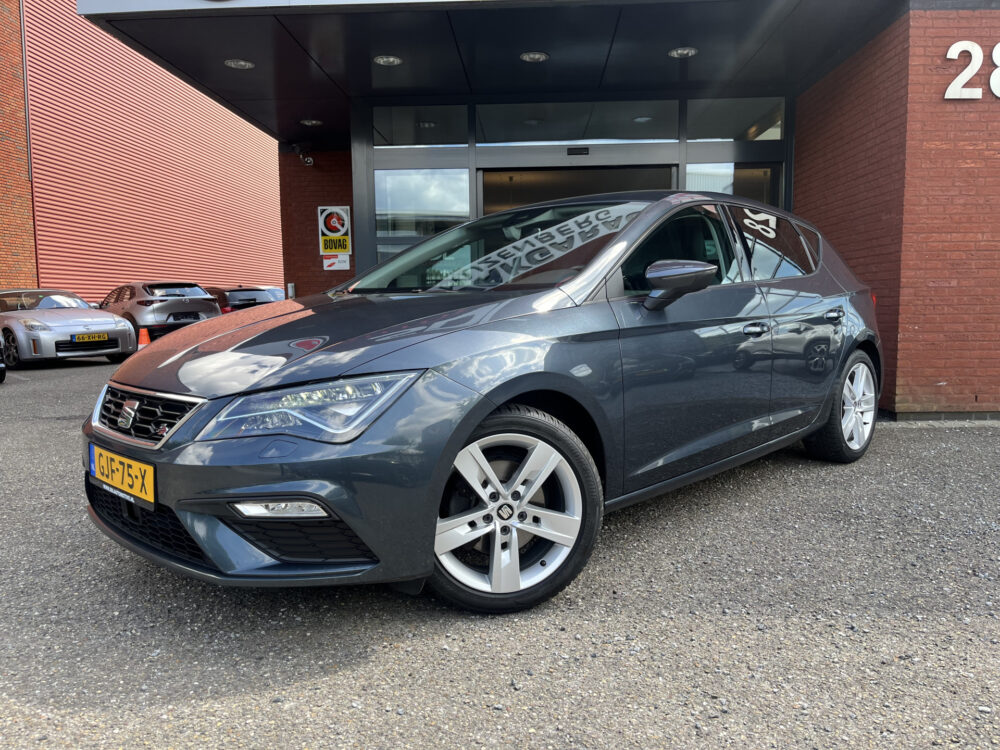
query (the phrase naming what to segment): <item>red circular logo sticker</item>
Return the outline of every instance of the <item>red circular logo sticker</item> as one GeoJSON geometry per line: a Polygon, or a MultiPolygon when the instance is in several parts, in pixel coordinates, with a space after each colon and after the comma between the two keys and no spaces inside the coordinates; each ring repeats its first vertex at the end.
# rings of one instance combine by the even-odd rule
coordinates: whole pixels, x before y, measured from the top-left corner
{"type": "Polygon", "coordinates": [[[347,217],[340,210],[331,209],[325,215],[323,219],[323,226],[326,233],[332,236],[342,236],[347,233],[348,225],[347,217]]]}

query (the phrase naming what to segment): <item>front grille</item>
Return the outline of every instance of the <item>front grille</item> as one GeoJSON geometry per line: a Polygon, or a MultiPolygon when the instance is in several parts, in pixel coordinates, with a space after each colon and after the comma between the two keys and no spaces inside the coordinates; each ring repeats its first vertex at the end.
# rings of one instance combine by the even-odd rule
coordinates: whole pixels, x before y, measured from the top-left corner
{"type": "Polygon", "coordinates": [[[227,519],[226,523],[235,531],[268,554],[283,562],[296,563],[323,563],[374,562],[378,559],[343,520],[335,518],[296,520],[227,519]]]}
{"type": "Polygon", "coordinates": [[[113,431],[130,437],[155,443],[159,441],[175,427],[197,404],[191,402],[132,392],[109,386],[100,410],[99,421],[102,426],[113,431]],[[126,401],[136,401],[135,414],[129,427],[120,427],[118,423],[121,416],[123,406],[126,401]]]}
{"type": "Polygon", "coordinates": [[[91,351],[99,351],[118,348],[118,340],[109,338],[108,340],[98,341],[85,341],[81,342],[67,341],[58,341],[55,345],[55,349],[57,353],[69,353],[91,351]]]}
{"type": "Polygon", "coordinates": [[[153,548],[176,557],[203,565],[211,565],[200,548],[171,509],[157,502],[152,511],[137,506],[87,481],[86,483],[88,500],[100,519],[121,532],[153,548]]]}

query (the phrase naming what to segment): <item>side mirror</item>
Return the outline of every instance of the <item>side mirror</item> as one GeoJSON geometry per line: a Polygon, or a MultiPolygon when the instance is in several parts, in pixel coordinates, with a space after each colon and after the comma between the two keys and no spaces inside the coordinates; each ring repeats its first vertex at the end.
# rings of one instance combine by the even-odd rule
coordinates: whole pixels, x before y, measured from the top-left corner
{"type": "Polygon", "coordinates": [[[92,303],[94,302],[90,303],[90,308],[95,309],[100,309],[101,305],[97,303],[92,303]]]}
{"type": "Polygon", "coordinates": [[[651,310],[661,310],[682,296],[705,288],[715,280],[718,270],[715,265],[696,261],[683,261],[666,260],[653,262],[646,270],[645,277],[652,290],[644,301],[644,308],[651,310]]]}

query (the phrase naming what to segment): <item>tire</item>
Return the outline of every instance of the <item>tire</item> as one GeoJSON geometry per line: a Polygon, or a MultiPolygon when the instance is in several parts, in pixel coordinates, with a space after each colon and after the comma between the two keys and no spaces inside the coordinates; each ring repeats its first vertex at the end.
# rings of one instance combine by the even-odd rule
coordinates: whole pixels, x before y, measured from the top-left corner
{"type": "Polygon", "coordinates": [[[123,352],[106,355],[107,360],[113,364],[121,364],[129,358],[130,354],[131,353],[123,352]]]}
{"type": "Polygon", "coordinates": [[[877,383],[874,367],[868,355],[857,349],[848,359],[835,385],[835,394],[827,420],[821,429],[804,439],[804,444],[809,454],[815,458],[834,462],[849,463],[857,460],[863,456],[870,445],[873,436],[877,412],[877,383]]]}
{"type": "Polygon", "coordinates": [[[4,360],[7,367],[12,369],[17,367],[20,362],[19,351],[16,336],[10,329],[4,329],[2,333],[4,340],[4,360]]]}
{"type": "Polygon", "coordinates": [[[4,366],[0,366],[0,383],[3,383],[6,377],[6,367],[4,366]]]}
{"type": "Polygon", "coordinates": [[[741,371],[749,369],[753,363],[753,358],[745,352],[741,351],[737,351],[732,363],[734,369],[741,371]]]}
{"type": "Polygon", "coordinates": [[[560,592],[580,573],[593,549],[603,520],[603,494],[599,472],[584,444],[566,425],[545,412],[524,405],[508,405],[496,410],[480,425],[456,457],[439,509],[435,533],[435,570],[428,584],[441,598],[462,609],[485,613],[513,612],[535,606],[560,592]]]}

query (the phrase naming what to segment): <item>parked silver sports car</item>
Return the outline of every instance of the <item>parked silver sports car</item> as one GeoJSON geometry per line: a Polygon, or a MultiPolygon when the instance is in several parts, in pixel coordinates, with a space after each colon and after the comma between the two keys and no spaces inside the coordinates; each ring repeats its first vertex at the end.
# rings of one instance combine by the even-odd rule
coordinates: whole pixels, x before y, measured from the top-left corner
{"type": "Polygon", "coordinates": [[[111,362],[121,362],[136,349],[136,338],[131,326],[123,318],[108,312],[93,309],[82,298],[68,291],[53,289],[0,290],[0,333],[4,341],[3,354],[6,365],[14,368],[20,361],[105,355],[111,362]]]}
{"type": "Polygon", "coordinates": [[[154,340],[172,331],[198,321],[218,316],[222,313],[215,298],[198,285],[190,282],[167,281],[128,283],[111,291],[101,303],[100,308],[119,314],[127,319],[139,338],[141,329],[146,329],[150,340],[154,340]]]}

